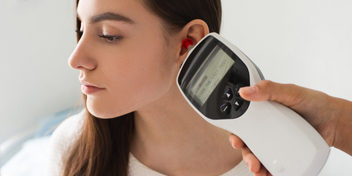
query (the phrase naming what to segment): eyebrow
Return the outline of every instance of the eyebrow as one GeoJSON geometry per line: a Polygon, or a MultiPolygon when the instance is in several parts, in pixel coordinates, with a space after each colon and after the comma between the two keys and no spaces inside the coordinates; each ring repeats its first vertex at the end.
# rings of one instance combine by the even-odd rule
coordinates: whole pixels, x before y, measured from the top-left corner
{"type": "MultiPolygon", "coordinates": [[[[106,13],[101,14],[91,17],[90,22],[91,23],[93,24],[96,23],[107,20],[121,21],[126,22],[131,24],[135,23],[134,21],[129,18],[119,14],[110,12],[106,12],[106,13]]],[[[79,20],[81,21],[81,19],[78,14],[76,10],[76,15],[79,20]]]]}

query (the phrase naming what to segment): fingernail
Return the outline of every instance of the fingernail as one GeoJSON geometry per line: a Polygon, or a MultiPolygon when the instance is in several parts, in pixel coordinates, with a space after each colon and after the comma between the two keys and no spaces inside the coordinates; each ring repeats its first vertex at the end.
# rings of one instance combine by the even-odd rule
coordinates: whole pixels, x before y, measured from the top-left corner
{"type": "Polygon", "coordinates": [[[231,142],[232,147],[235,149],[237,149],[234,144],[235,143],[231,142]]]}
{"type": "Polygon", "coordinates": [[[230,143],[233,148],[237,149],[234,145],[234,141],[231,139],[230,138],[230,143]]]}
{"type": "Polygon", "coordinates": [[[257,86],[252,86],[248,87],[244,87],[240,88],[239,92],[243,94],[249,95],[254,94],[258,91],[258,90],[257,86]]]}

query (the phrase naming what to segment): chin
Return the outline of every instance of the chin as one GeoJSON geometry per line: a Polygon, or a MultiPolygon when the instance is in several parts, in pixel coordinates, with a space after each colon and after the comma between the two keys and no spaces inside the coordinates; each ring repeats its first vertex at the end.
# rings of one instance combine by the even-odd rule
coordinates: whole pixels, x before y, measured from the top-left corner
{"type": "Polygon", "coordinates": [[[87,110],[94,116],[101,119],[109,119],[118,117],[126,114],[130,112],[124,112],[120,111],[117,109],[110,106],[108,106],[104,104],[95,103],[92,101],[87,100],[87,110]]]}

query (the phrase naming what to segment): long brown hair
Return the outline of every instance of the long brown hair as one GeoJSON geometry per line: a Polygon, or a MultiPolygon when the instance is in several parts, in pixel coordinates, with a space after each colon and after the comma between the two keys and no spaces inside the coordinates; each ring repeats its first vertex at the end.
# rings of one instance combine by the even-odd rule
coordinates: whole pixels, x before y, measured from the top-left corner
{"type": "MultiPolygon", "coordinates": [[[[134,131],[134,117],[133,112],[122,116],[110,119],[100,119],[94,116],[86,110],[86,114],[80,135],[73,145],[68,149],[67,153],[64,157],[63,170],[63,176],[127,176],[128,172],[128,165],[131,139],[134,131]]],[[[186,24],[195,19],[201,19],[207,23],[210,32],[220,32],[222,10],[220,0],[141,0],[148,10],[160,17],[163,21],[164,29],[170,34],[179,32],[186,24]]],[[[81,21],[76,17],[76,30],[80,30],[81,21]]],[[[78,32],[77,39],[79,41],[81,37],[78,32]]],[[[76,0],[76,9],[80,1],[76,0]]],[[[85,103],[87,98],[86,95],[83,95],[85,103]]]]}

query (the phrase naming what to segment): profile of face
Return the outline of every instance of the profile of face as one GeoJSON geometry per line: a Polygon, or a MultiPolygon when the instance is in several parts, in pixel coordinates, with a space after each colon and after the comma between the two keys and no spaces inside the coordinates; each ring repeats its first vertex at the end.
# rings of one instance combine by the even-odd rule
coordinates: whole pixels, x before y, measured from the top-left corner
{"type": "Polygon", "coordinates": [[[178,55],[180,51],[179,38],[167,35],[162,25],[162,20],[144,7],[143,3],[139,0],[80,0],[77,10],[78,16],[81,22],[81,28],[82,36],[68,61],[71,67],[80,71],[79,78],[82,83],[82,92],[87,95],[87,107],[89,112],[95,116],[101,118],[111,118],[123,115],[144,108],[165,96],[175,84],[175,79],[178,72],[180,62],[178,55]]]}

